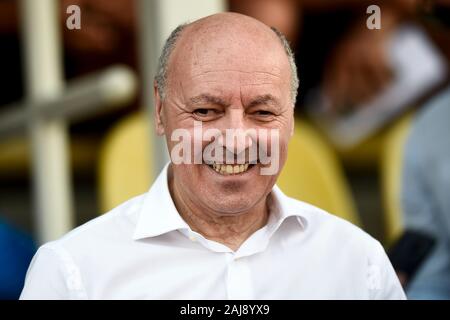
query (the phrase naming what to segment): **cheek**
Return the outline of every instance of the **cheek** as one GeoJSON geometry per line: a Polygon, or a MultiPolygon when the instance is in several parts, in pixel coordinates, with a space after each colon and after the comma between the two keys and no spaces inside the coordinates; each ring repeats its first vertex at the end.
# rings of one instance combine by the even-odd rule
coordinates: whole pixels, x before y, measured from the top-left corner
{"type": "Polygon", "coordinates": [[[285,159],[287,151],[290,138],[290,134],[287,130],[272,129],[268,134],[260,135],[258,138],[258,143],[262,150],[266,152],[268,156],[275,157],[279,157],[280,161],[284,157],[285,159]]]}
{"type": "Polygon", "coordinates": [[[177,164],[183,163],[186,164],[191,164],[198,163],[201,159],[202,151],[205,147],[206,143],[202,141],[201,134],[194,128],[170,128],[166,132],[166,140],[170,157],[172,161],[177,164]]]}
{"type": "Polygon", "coordinates": [[[280,139],[280,155],[286,159],[287,157],[288,147],[290,139],[287,137],[282,138],[284,139],[280,139]]]}
{"type": "Polygon", "coordinates": [[[191,190],[195,193],[201,190],[205,185],[207,181],[204,179],[205,177],[202,171],[204,166],[191,164],[181,164],[177,165],[174,165],[174,176],[176,176],[179,183],[185,190],[191,190]]]}
{"type": "Polygon", "coordinates": [[[283,144],[280,149],[280,156],[279,173],[280,173],[283,167],[287,160],[288,152],[288,147],[287,143],[285,144],[283,144]]]}

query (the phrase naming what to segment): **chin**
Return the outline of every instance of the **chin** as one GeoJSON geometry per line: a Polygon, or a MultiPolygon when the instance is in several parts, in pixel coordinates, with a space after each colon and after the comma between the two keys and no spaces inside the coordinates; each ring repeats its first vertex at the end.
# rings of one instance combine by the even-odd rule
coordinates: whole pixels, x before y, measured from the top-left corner
{"type": "Polygon", "coordinates": [[[247,212],[255,206],[259,199],[259,196],[257,200],[256,197],[244,197],[240,194],[241,195],[226,195],[215,197],[209,199],[205,199],[205,205],[215,212],[219,212],[225,215],[238,215],[242,213],[247,212]]]}

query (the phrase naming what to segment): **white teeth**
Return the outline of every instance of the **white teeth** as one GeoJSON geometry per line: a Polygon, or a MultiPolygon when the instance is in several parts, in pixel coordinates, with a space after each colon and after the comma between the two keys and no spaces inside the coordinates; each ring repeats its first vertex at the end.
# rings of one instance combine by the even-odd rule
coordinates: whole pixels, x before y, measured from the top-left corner
{"type": "Polygon", "coordinates": [[[223,175],[239,174],[240,173],[245,172],[249,168],[249,164],[248,163],[237,165],[218,164],[214,163],[215,164],[210,165],[215,171],[223,175]]]}

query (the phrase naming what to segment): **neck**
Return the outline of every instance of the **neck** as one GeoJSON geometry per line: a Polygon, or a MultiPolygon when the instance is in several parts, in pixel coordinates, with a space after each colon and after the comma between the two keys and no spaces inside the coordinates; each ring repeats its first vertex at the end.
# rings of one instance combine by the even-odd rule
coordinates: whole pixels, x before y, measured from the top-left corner
{"type": "Polygon", "coordinates": [[[169,180],[169,189],[175,205],[180,215],[193,231],[197,232],[206,238],[224,244],[235,252],[241,246],[243,242],[251,236],[255,232],[267,224],[268,216],[268,209],[266,197],[250,210],[233,215],[214,211],[209,208],[201,207],[193,201],[178,187],[172,176],[169,180]]]}

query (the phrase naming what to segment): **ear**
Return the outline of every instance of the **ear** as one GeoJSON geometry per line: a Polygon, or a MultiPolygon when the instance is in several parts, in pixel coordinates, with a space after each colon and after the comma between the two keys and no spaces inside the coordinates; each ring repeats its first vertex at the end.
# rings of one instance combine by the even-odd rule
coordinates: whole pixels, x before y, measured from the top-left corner
{"type": "Polygon", "coordinates": [[[154,81],[154,95],[155,109],[154,116],[155,128],[157,135],[161,136],[165,134],[164,121],[163,122],[162,107],[162,100],[157,87],[156,81],[154,81]]]}

